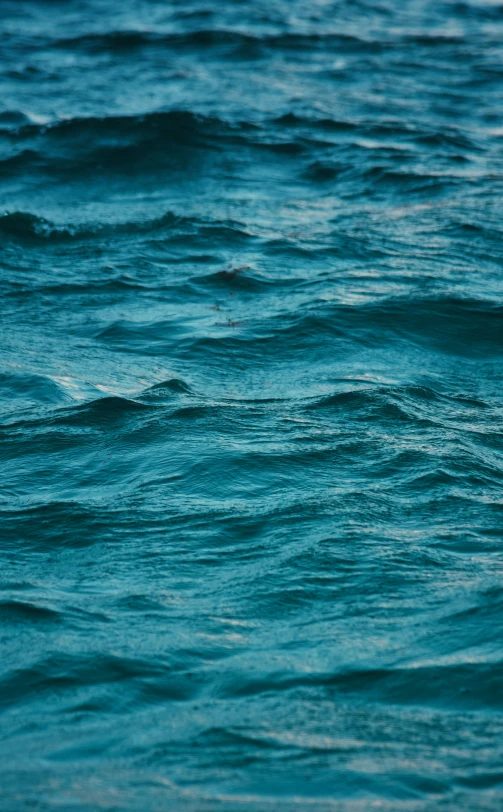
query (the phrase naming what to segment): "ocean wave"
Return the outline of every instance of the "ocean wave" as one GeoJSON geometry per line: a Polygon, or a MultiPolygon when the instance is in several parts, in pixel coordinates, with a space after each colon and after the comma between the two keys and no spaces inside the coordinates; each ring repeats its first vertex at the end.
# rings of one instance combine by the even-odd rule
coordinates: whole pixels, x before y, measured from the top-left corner
{"type": "Polygon", "coordinates": [[[232,696],[252,695],[264,692],[287,692],[300,687],[321,687],[333,699],[349,695],[361,696],[373,701],[396,704],[428,705],[473,710],[481,708],[497,710],[503,706],[503,693],[499,686],[503,668],[501,662],[489,662],[458,665],[370,670],[348,670],[344,673],[326,674],[305,674],[289,675],[276,672],[264,677],[236,679],[234,685],[226,684],[224,690],[232,696]],[[453,691],[453,684],[460,687],[453,691]]]}
{"type": "Polygon", "coordinates": [[[406,123],[398,119],[385,117],[377,121],[366,118],[341,118],[288,112],[276,117],[223,118],[185,109],[168,109],[133,115],[116,115],[63,118],[36,123],[22,113],[10,115],[9,121],[12,127],[11,142],[15,136],[20,145],[32,142],[34,147],[25,147],[23,151],[2,161],[8,169],[16,159],[18,166],[33,164],[51,158],[50,146],[59,148],[58,159],[63,162],[73,157],[76,168],[85,155],[99,154],[113,161],[113,149],[121,160],[126,156],[124,150],[136,148],[140,157],[140,148],[154,150],[158,160],[160,150],[192,148],[246,147],[293,153],[336,145],[338,141],[320,140],[320,135],[347,138],[351,133],[354,138],[389,139],[381,145],[391,149],[402,141],[400,154],[403,159],[403,142],[437,148],[481,152],[480,142],[473,133],[469,135],[452,125],[436,129],[419,124],[406,123]],[[64,151],[73,148],[73,154],[67,156],[64,151]],[[295,139],[284,136],[295,132],[295,139]]]}
{"type": "Polygon", "coordinates": [[[0,616],[5,623],[54,623],[62,620],[61,614],[53,609],[28,602],[9,600],[0,601],[0,616]]]}
{"type": "Polygon", "coordinates": [[[198,139],[202,143],[205,137],[215,139],[219,137],[239,138],[241,132],[253,131],[257,127],[252,122],[238,121],[232,122],[213,116],[181,109],[154,111],[137,115],[110,115],[101,117],[95,116],[62,118],[58,120],[46,121],[42,124],[29,122],[23,117],[16,131],[17,137],[21,140],[37,136],[53,139],[58,142],[61,148],[68,142],[84,145],[85,141],[116,138],[117,145],[138,142],[142,139],[148,142],[159,138],[166,146],[170,143],[184,145],[189,141],[196,147],[198,139]]]}
{"type": "Polygon", "coordinates": [[[451,187],[479,183],[481,170],[474,170],[473,161],[481,152],[480,138],[468,136],[452,125],[436,129],[386,118],[377,122],[373,120],[287,113],[275,117],[251,115],[222,117],[200,113],[193,110],[174,109],[129,116],[77,117],[55,120],[44,124],[23,123],[9,134],[10,142],[0,163],[6,175],[13,181],[23,177],[41,182],[50,180],[63,185],[88,183],[90,175],[97,184],[105,178],[135,186],[141,176],[157,186],[167,180],[179,186],[194,175],[211,178],[218,187],[230,155],[244,167],[253,161],[259,167],[266,160],[275,165],[279,176],[294,171],[304,183],[337,184],[344,197],[357,197],[363,193],[394,195],[412,192],[421,197],[446,194],[451,187]],[[420,158],[424,149],[429,149],[436,160],[427,164],[420,158]]]}
{"type": "Polygon", "coordinates": [[[41,216],[29,212],[16,211],[0,214],[0,234],[9,239],[24,242],[63,242],[89,240],[111,237],[148,235],[157,232],[174,232],[174,237],[181,232],[185,241],[192,236],[198,235],[208,243],[229,242],[233,241],[240,242],[245,241],[252,236],[241,223],[228,221],[199,220],[168,212],[156,218],[120,223],[57,224],[41,216]]]}
{"type": "MultiPolygon", "coordinates": [[[[242,325],[238,322],[228,323],[233,330],[220,336],[186,338],[203,351],[229,351],[257,347],[268,356],[297,350],[350,344],[354,346],[371,347],[378,343],[384,347],[397,341],[410,342],[456,356],[475,357],[499,357],[503,350],[503,306],[498,302],[464,299],[446,296],[430,298],[399,298],[355,305],[320,303],[314,308],[301,313],[279,314],[242,325]]],[[[177,334],[172,325],[129,325],[123,322],[113,333],[109,332],[100,336],[133,348],[138,341],[137,349],[154,351],[156,343],[172,341],[177,334]]]]}
{"type": "Polygon", "coordinates": [[[170,212],[149,222],[126,223],[122,224],[99,224],[95,226],[57,225],[43,217],[27,212],[15,211],[17,212],[7,212],[0,216],[0,233],[7,237],[19,240],[38,241],[62,241],[79,240],[122,233],[129,234],[133,232],[142,233],[175,226],[183,220],[170,212]]]}
{"type": "Polygon", "coordinates": [[[340,47],[351,49],[360,49],[366,52],[380,52],[384,46],[382,42],[341,32],[312,33],[256,34],[236,29],[199,29],[182,33],[161,33],[154,31],[120,30],[94,34],[84,34],[74,38],[61,39],[52,44],[55,47],[72,50],[83,49],[88,51],[101,53],[105,51],[119,53],[146,47],[160,47],[164,49],[217,48],[228,46],[238,50],[239,56],[251,58],[263,55],[272,49],[283,50],[315,49],[340,47]]]}

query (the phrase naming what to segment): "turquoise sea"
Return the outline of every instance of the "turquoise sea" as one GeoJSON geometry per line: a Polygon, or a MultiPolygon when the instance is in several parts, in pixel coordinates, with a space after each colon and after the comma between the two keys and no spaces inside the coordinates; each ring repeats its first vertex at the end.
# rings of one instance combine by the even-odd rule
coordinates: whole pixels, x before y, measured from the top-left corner
{"type": "Polygon", "coordinates": [[[503,8],[498,0],[160,0],[0,0],[0,809],[4,812],[242,812],[493,811],[503,810],[503,8]]]}

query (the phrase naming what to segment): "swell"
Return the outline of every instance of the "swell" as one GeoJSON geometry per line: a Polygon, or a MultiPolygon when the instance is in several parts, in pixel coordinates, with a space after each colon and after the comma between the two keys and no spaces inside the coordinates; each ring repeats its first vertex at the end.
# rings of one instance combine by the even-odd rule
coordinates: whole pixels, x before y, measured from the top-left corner
{"type": "Polygon", "coordinates": [[[69,700],[77,693],[85,694],[85,688],[121,684],[126,687],[127,704],[137,707],[144,702],[189,701],[210,691],[220,699],[235,699],[247,696],[281,694],[301,689],[322,691],[317,696],[341,700],[345,697],[390,705],[439,706],[445,710],[461,709],[465,711],[500,711],[503,707],[502,662],[479,663],[442,666],[357,670],[350,669],[336,673],[289,674],[278,671],[258,676],[240,673],[238,669],[214,671],[203,666],[189,673],[179,657],[164,658],[156,663],[146,660],[98,654],[93,657],[54,655],[18,672],[6,674],[1,681],[2,695],[0,710],[41,700],[57,692],[60,701],[69,700]]]}
{"type": "Polygon", "coordinates": [[[13,211],[0,215],[0,234],[9,239],[21,242],[69,242],[98,239],[148,235],[157,232],[171,232],[182,235],[183,239],[188,241],[197,232],[210,243],[214,244],[220,241],[245,240],[252,237],[243,224],[231,221],[199,220],[182,216],[169,211],[157,218],[120,223],[57,224],[43,217],[29,212],[13,211]]]}
{"type": "Polygon", "coordinates": [[[460,665],[366,670],[349,670],[345,673],[333,674],[311,674],[292,676],[284,674],[271,674],[269,679],[236,679],[234,686],[227,684],[226,688],[232,696],[240,696],[271,691],[288,691],[298,688],[323,688],[333,697],[344,695],[365,697],[367,701],[383,702],[387,704],[438,705],[444,708],[499,710],[503,707],[503,692],[501,685],[503,667],[501,662],[460,665]]]}
{"type": "MultiPolygon", "coordinates": [[[[0,425],[0,435],[4,432],[6,441],[9,434],[29,427],[33,429],[61,425],[89,426],[93,425],[107,427],[141,415],[150,414],[156,407],[169,405],[181,408],[180,403],[193,396],[195,391],[181,378],[170,378],[153,384],[134,395],[106,394],[90,383],[68,379],[63,382],[54,380],[47,376],[30,373],[5,373],[0,376],[0,401],[4,402],[9,418],[3,416],[0,425]],[[38,410],[31,414],[27,408],[24,415],[20,416],[20,402],[25,406],[45,406],[45,412],[40,415],[38,410]]],[[[202,399],[197,406],[203,414],[206,404],[202,399]]]]}
{"type": "Polygon", "coordinates": [[[166,663],[159,662],[155,668],[151,662],[111,655],[103,655],[92,658],[86,656],[78,657],[55,655],[30,668],[6,677],[2,680],[2,699],[0,703],[0,709],[6,709],[14,703],[18,704],[32,701],[37,697],[44,698],[56,691],[70,699],[79,688],[82,692],[85,687],[121,683],[126,686],[131,701],[137,704],[141,695],[156,697],[161,700],[185,700],[193,696],[196,687],[191,680],[184,679],[180,666],[174,668],[166,663]]]}
{"type": "Polygon", "coordinates": [[[170,144],[186,145],[188,141],[191,146],[225,137],[238,139],[241,131],[245,132],[254,130],[253,123],[244,121],[228,122],[223,119],[181,109],[153,112],[138,115],[119,115],[75,117],[40,124],[32,123],[23,119],[15,130],[10,130],[8,134],[11,139],[20,140],[41,136],[54,139],[62,149],[68,142],[83,145],[90,139],[97,141],[115,139],[117,144],[144,141],[145,143],[159,140],[166,146],[170,144]]]}
{"type": "Polygon", "coordinates": [[[406,297],[373,302],[356,306],[338,305],[315,309],[313,313],[294,318],[291,325],[287,327],[284,334],[298,339],[301,344],[303,339],[308,341],[326,333],[366,344],[393,341],[397,337],[410,338],[431,348],[432,344],[438,348],[454,354],[480,355],[488,352],[499,355],[503,352],[503,304],[489,300],[440,296],[431,298],[406,297]]]}
{"type": "MultiPolygon", "coordinates": [[[[248,119],[224,118],[204,115],[187,110],[167,110],[140,115],[74,118],[44,124],[24,123],[6,133],[12,149],[0,162],[3,173],[10,177],[47,175],[60,180],[99,180],[99,176],[108,175],[129,178],[132,182],[143,174],[152,173],[158,178],[163,172],[176,179],[200,173],[219,171],[229,151],[245,163],[253,152],[264,152],[280,166],[286,161],[300,164],[295,170],[310,183],[344,181],[352,188],[356,179],[371,188],[400,191],[412,187],[417,191],[445,190],[449,185],[469,182],[471,178],[457,168],[460,157],[468,159],[482,149],[476,137],[468,137],[452,125],[436,130],[418,125],[405,125],[398,120],[369,121],[350,118],[340,119],[323,116],[302,116],[291,112],[267,120],[251,114],[248,119]],[[439,163],[430,172],[418,158],[425,147],[438,156],[439,163]],[[379,139],[368,149],[363,139],[379,139]],[[410,152],[404,153],[403,146],[407,146],[410,152]]],[[[257,155],[258,166],[264,160],[257,155]]]]}
{"type": "MultiPolygon", "coordinates": [[[[264,58],[277,52],[329,51],[358,54],[366,56],[383,54],[412,47],[449,51],[459,49],[466,45],[467,39],[462,33],[432,32],[428,33],[399,30],[389,31],[387,35],[373,36],[371,32],[362,30],[359,34],[343,31],[327,25],[324,30],[298,31],[271,33],[246,31],[229,28],[203,28],[182,32],[167,32],[134,29],[112,30],[101,33],[84,33],[75,37],[58,39],[47,43],[50,47],[72,51],[84,51],[91,54],[100,54],[104,52],[120,55],[146,48],[157,48],[179,50],[193,49],[197,52],[207,49],[226,50],[225,57],[248,59],[264,58]]],[[[483,17],[488,8],[481,8],[480,12],[483,17]]],[[[472,6],[471,13],[476,17],[476,10],[472,6]]]]}
{"type": "Polygon", "coordinates": [[[352,305],[333,303],[313,306],[304,312],[280,313],[243,322],[229,320],[215,325],[224,328],[221,335],[184,334],[170,321],[142,322],[117,321],[99,332],[95,337],[110,346],[130,352],[163,352],[177,344],[177,355],[181,351],[197,351],[198,355],[240,352],[251,358],[255,355],[258,361],[262,354],[272,357],[302,349],[321,350],[331,345],[372,347],[387,346],[398,339],[404,342],[409,341],[432,350],[469,357],[500,356],[503,352],[503,305],[496,301],[442,296],[430,298],[406,297],[352,305]]]}
{"type": "Polygon", "coordinates": [[[186,109],[152,111],[137,115],[118,115],[79,117],[38,122],[20,111],[14,110],[4,113],[0,120],[5,128],[5,136],[15,141],[37,136],[53,136],[61,139],[122,136],[126,133],[137,138],[139,134],[163,136],[165,145],[169,145],[170,135],[174,142],[187,137],[213,138],[229,136],[239,143],[239,135],[243,140],[263,131],[284,130],[341,134],[358,133],[360,137],[376,138],[383,137],[390,140],[403,139],[425,146],[449,146],[474,150],[481,147],[474,138],[476,134],[464,131],[450,122],[437,129],[417,121],[405,121],[399,118],[386,115],[377,119],[354,115],[340,118],[320,114],[313,110],[309,115],[291,110],[275,116],[257,117],[250,113],[250,119],[236,119],[211,116],[186,109]]]}
{"type": "MultiPolygon", "coordinates": [[[[16,177],[21,173],[48,174],[60,179],[80,179],[89,182],[90,178],[98,179],[100,174],[115,174],[138,177],[146,172],[193,173],[205,156],[218,156],[223,150],[235,147],[253,145],[253,132],[256,128],[252,122],[238,121],[234,122],[183,110],[173,110],[128,116],[124,115],[65,119],[47,124],[27,124],[6,134],[15,152],[3,159],[5,174],[16,177]]],[[[269,149],[275,149],[274,142],[269,149]]]]}
{"type": "MultiPolygon", "coordinates": [[[[429,505],[440,498],[449,499],[455,489],[465,488],[473,497],[499,495],[503,479],[501,410],[456,394],[437,391],[428,387],[394,386],[346,391],[320,397],[281,403],[272,399],[211,398],[197,393],[181,379],[172,378],[141,391],[134,397],[108,396],[56,410],[42,417],[36,415],[0,426],[5,474],[18,478],[18,461],[33,458],[34,450],[49,461],[72,448],[76,477],[73,492],[90,505],[101,501],[103,488],[120,486],[123,497],[141,499],[141,493],[168,492],[173,486],[187,493],[204,493],[214,507],[236,492],[233,480],[247,482],[248,508],[255,516],[254,493],[273,496],[279,486],[284,506],[286,493],[307,510],[308,494],[322,491],[329,495],[335,473],[348,506],[354,488],[376,488],[376,498],[384,512],[400,511],[395,500],[405,497],[412,503],[429,505]],[[216,442],[217,459],[202,448],[195,459],[185,449],[199,446],[203,436],[210,449],[216,442]],[[268,428],[279,420],[286,424],[270,447],[267,440],[268,428]],[[105,448],[120,449],[121,463],[110,470],[105,448]],[[252,423],[257,431],[254,448],[242,442],[242,434],[252,423]]],[[[66,471],[49,466],[45,490],[39,478],[39,499],[46,500],[46,509],[58,509],[52,501],[58,483],[65,486],[66,471]]],[[[300,608],[324,600],[321,588],[309,589],[309,576],[300,588],[300,608]]],[[[267,591],[273,607],[286,604],[273,583],[267,591]]],[[[180,510],[190,524],[192,518],[188,501],[180,501],[180,510]]],[[[74,508],[63,506],[62,515],[74,522],[74,508]]],[[[4,542],[8,537],[8,520],[4,515],[4,542]]],[[[115,519],[109,533],[122,532],[115,519]]],[[[62,518],[47,527],[51,536],[62,518]]],[[[78,525],[86,526],[88,519],[81,518],[78,525]]],[[[315,562],[311,558],[309,566],[311,573],[315,562]]],[[[258,555],[250,550],[251,560],[258,555]]]]}
{"type": "Polygon", "coordinates": [[[182,33],[161,33],[154,31],[120,30],[97,34],[83,34],[73,38],[61,39],[51,43],[53,47],[72,50],[84,50],[91,53],[101,53],[105,51],[116,53],[122,53],[152,46],[184,50],[188,48],[196,49],[230,47],[233,55],[245,58],[254,58],[267,55],[270,50],[289,51],[336,48],[380,53],[386,45],[380,41],[340,32],[307,33],[259,34],[221,28],[214,29],[203,29],[182,33]]]}

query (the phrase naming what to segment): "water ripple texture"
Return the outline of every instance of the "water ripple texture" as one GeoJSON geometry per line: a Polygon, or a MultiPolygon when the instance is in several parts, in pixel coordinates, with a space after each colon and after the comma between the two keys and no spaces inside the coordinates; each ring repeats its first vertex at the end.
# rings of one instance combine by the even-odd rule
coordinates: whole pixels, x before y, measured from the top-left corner
{"type": "Polygon", "coordinates": [[[218,3],[207,0],[68,0],[0,0],[0,285],[2,324],[0,355],[0,807],[3,812],[317,810],[321,812],[502,810],[503,802],[503,8],[497,0],[250,0],[218,3]]]}

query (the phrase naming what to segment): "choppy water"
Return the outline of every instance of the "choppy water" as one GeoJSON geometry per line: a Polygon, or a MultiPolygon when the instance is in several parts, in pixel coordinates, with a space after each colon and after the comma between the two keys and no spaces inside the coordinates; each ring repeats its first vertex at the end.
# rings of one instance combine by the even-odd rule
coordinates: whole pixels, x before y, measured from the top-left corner
{"type": "Polygon", "coordinates": [[[503,191],[503,7],[495,2],[278,0],[157,2],[151,0],[0,1],[0,159],[2,339],[0,353],[1,514],[0,571],[0,805],[2,810],[368,810],[500,810],[503,806],[503,397],[502,195],[503,191]]]}

